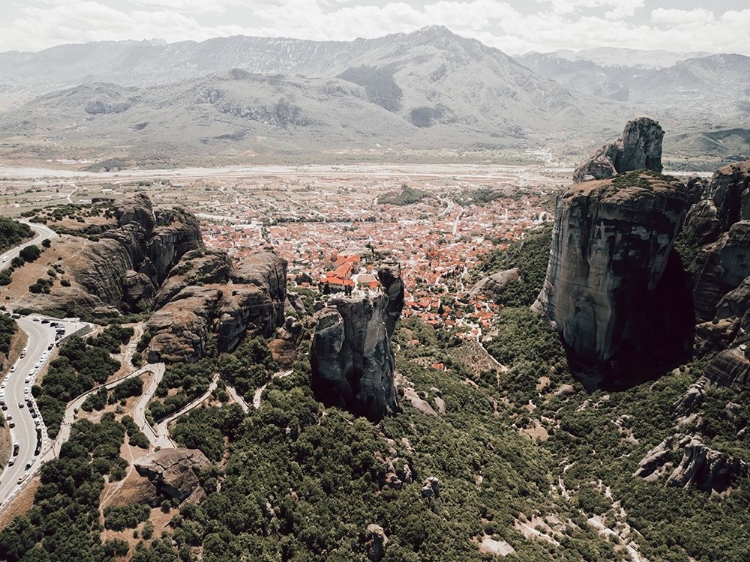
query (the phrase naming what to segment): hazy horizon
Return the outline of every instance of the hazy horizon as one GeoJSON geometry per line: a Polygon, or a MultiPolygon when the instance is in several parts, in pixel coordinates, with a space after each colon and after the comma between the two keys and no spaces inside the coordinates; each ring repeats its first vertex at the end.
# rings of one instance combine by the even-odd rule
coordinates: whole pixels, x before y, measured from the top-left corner
{"type": "Polygon", "coordinates": [[[240,0],[217,0],[209,4],[198,0],[29,0],[22,4],[4,0],[4,24],[0,25],[0,51],[37,52],[55,46],[96,41],[157,40],[172,43],[233,36],[284,37],[297,39],[349,41],[358,38],[373,38],[395,33],[409,33],[430,25],[442,25],[461,36],[475,39],[512,55],[533,51],[548,52],[563,49],[574,51],[603,47],[684,52],[736,53],[750,55],[747,30],[750,25],[750,12],[739,0],[720,0],[710,3],[699,0],[537,0],[533,3],[516,0],[497,2],[491,0],[390,2],[382,0],[265,0],[249,4],[240,0]]]}

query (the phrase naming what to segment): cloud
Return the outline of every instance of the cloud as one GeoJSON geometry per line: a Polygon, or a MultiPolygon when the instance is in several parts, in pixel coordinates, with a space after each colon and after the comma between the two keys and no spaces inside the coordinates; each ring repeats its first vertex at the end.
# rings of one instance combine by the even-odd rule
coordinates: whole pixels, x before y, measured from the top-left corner
{"type": "Polygon", "coordinates": [[[457,34],[476,39],[510,53],[532,50],[546,51],[564,48],[577,50],[602,46],[688,51],[735,52],[750,54],[747,30],[750,26],[750,10],[735,10],[720,14],[707,9],[686,10],[657,8],[651,11],[646,24],[635,24],[630,16],[644,8],[644,0],[537,0],[535,13],[515,9],[509,2],[489,0],[426,0],[423,4],[392,1],[376,5],[370,0],[197,0],[130,0],[126,7],[117,9],[96,0],[28,0],[0,25],[0,50],[16,49],[36,50],[64,43],[80,43],[88,41],[162,38],[170,42],[234,35],[281,36],[320,40],[350,40],[360,36],[370,38],[398,32],[409,33],[427,25],[445,25],[457,34]]]}
{"type": "Polygon", "coordinates": [[[224,13],[228,8],[240,6],[243,4],[242,0],[130,0],[130,2],[137,6],[155,8],[161,8],[179,12],[194,13],[224,13]]]}

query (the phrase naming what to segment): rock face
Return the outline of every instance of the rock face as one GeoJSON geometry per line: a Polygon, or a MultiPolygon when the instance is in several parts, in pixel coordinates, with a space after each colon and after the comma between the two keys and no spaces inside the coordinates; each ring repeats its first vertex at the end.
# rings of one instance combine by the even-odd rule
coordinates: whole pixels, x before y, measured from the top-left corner
{"type": "Polygon", "coordinates": [[[714,318],[717,306],[724,295],[738,287],[750,273],[750,221],[742,220],[731,225],[728,232],[722,235],[717,242],[702,249],[690,267],[690,271],[694,279],[694,285],[693,289],[695,300],[697,319],[705,321],[714,318]]]}
{"type": "Polygon", "coordinates": [[[734,387],[738,389],[743,387],[750,386],[750,361],[745,352],[747,348],[747,344],[741,344],[722,351],[713,357],[706,370],[706,376],[712,381],[719,385],[730,386],[734,387]]]}
{"type": "Polygon", "coordinates": [[[404,287],[397,268],[387,267],[378,272],[383,289],[375,293],[355,291],[352,296],[334,295],[329,298],[326,306],[315,314],[316,330],[313,338],[310,355],[312,371],[312,386],[317,398],[327,404],[346,409],[357,415],[362,415],[374,421],[382,420],[387,412],[395,412],[398,408],[394,384],[395,357],[391,347],[390,339],[404,303],[404,287]]]}
{"type": "Polygon", "coordinates": [[[705,199],[693,206],[688,215],[686,226],[693,241],[700,249],[689,269],[692,279],[696,318],[700,323],[696,329],[696,355],[703,356],[719,351],[710,360],[706,373],[713,383],[737,388],[750,385],[750,360],[746,357],[747,338],[744,334],[750,329],[750,160],[726,166],[715,172],[704,192],[705,199]]]}
{"type": "Polygon", "coordinates": [[[270,337],[276,328],[284,324],[286,261],[273,252],[265,251],[250,256],[235,269],[223,254],[209,254],[202,252],[187,255],[174,269],[158,294],[155,303],[164,305],[152,315],[146,326],[153,336],[147,350],[148,361],[195,361],[204,354],[209,333],[216,332],[219,351],[233,351],[248,330],[270,337]],[[203,285],[195,285],[199,280],[203,285]]]}
{"type": "Polygon", "coordinates": [[[617,141],[605,145],[596,152],[593,156],[574,171],[573,179],[574,183],[578,183],[590,180],[606,179],[622,173],[635,170],[646,169],[661,173],[663,168],[661,163],[662,143],[664,132],[658,122],[648,118],[639,118],[626,124],[623,134],[617,141]]]}
{"type": "Polygon", "coordinates": [[[560,332],[573,360],[582,364],[604,366],[617,371],[621,366],[632,365],[633,357],[650,362],[669,361],[688,352],[692,344],[693,318],[689,283],[673,245],[681,224],[685,206],[685,188],[681,183],[647,174],[631,173],[614,179],[579,184],[561,198],[557,204],[550,259],[543,288],[532,308],[548,320],[560,332]]]}
{"type": "Polygon", "coordinates": [[[652,481],[666,476],[666,485],[685,488],[694,486],[702,490],[723,492],[730,486],[734,477],[747,475],[748,467],[745,462],[708,447],[699,439],[693,436],[679,434],[667,438],[648,453],[640,462],[634,476],[642,477],[652,481]],[[682,458],[676,468],[671,460],[682,450],[682,458]]]}
{"type": "Polygon", "coordinates": [[[183,255],[189,251],[203,248],[198,220],[184,209],[154,212],[150,199],[144,193],[135,196],[115,204],[113,211],[117,222],[99,234],[99,240],[92,243],[78,238],[66,238],[57,244],[68,244],[72,258],[64,264],[76,282],[69,290],[56,289],[49,295],[41,296],[33,303],[35,308],[59,309],[74,315],[82,313],[103,313],[114,315],[124,312],[136,312],[149,309],[162,281],[183,255]]]}
{"type": "Polygon", "coordinates": [[[159,492],[171,498],[176,498],[180,501],[188,500],[196,503],[206,496],[200,485],[198,474],[199,470],[210,466],[210,462],[200,450],[178,448],[155,451],[133,462],[139,475],[148,478],[156,487],[159,492]]]}

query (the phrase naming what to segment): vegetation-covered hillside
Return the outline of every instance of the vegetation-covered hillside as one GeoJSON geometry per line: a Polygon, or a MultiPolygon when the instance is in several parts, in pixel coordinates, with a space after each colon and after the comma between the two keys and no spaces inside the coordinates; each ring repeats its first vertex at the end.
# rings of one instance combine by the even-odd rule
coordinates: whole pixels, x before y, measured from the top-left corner
{"type": "MultiPolygon", "coordinates": [[[[403,410],[376,425],[334,408],[325,408],[313,398],[305,338],[291,372],[280,377],[265,340],[249,339],[232,354],[218,354],[214,347],[203,362],[169,367],[150,409],[152,418],[160,420],[201,394],[216,371],[222,378],[209,407],[200,407],[181,417],[170,432],[177,445],[200,449],[213,464],[199,473],[207,497],[200,503],[166,501],[169,524],[156,538],[145,508],[137,503],[96,513],[105,475],[110,481],[122,477],[123,461],[116,451],[133,421],[104,415],[99,423],[77,422],[60,459],[45,467],[33,509],[0,531],[0,558],[13,562],[46,560],[218,561],[487,561],[501,551],[518,560],[602,561],[642,559],[653,561],[750,560],[750,481],[736,478],[724,493],[678,488],[633,476],[642,457],[669,435],[689,431],[714,448],[750,460],[750,445],[745,429],[750,416],[750,396],[724,388],[710,390],[695,416],[678,428],[673,405],[704,368],[698,361],[619,393],[586,392],[568,370],[565,352],[554,332],[528,310],[543,281],[550,233],[543,232],[488,258],[485,272],[519,266],[522,276],[499,301],[505,305],[482,343],[500,365],[476,371],[466,351],[471,345],[412,318],[401,323],[396,334],[399,402],[403,410]],[[258,407],[245,412],[226,394],[229,383],[250,402],[258,388],[266,385],[258,407]],[[139,526],[132,540],[102,539],[102,528],[127,529],[139,526]]],[[[116,349],[121,341],[116,333],[85,342],[73,340],[55,364],[58,378],[103,380],[107,373],[91,372],[87,360],[116,349]]]]}

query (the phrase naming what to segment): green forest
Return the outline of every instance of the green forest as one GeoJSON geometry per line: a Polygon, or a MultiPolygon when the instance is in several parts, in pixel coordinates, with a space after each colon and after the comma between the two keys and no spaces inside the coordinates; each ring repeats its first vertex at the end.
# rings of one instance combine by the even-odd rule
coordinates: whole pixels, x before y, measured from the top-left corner
{"type": "MultiPolygon", "coordinates": [[[[647,451],[675,432],[674,403],[703,372],[704,364],[697,361],[621,392],[586,392],[570,371],[558,335],[528,309],[543,283],[550,232],[546,229],[491,255],[478,275],[517,266],[522,276],[498,301],[503,307],[484,347],[507,371],[487,369],[476,373],[461,359],[463,342],[414,319],[401,322],[395,335],[401,411],[376,424],[316,401],[310,389],[309,340],[303,341],[291,375],[279,379],[266,339],[250,338],[231,354],[215,353],[197,363],[170,365],[148,410],[153,422],[165,418],[204,392],[215,372],[221,375],[213,406],[199,408],[179,418],[170,433],[179,446],[200,449],[213,464],[199,474],[206,500],[178,505],[165,532],[152,538],[150,522],[131,547],[119,539],[101,542],[102,529],[132,529],[148,517],[147,506],[136,504],[97,512],[105,478],[116,482],[128,466],[118,452],[125,435],[139,447],[149,445],[128,415],[119,422],[109,413],[98,423],[77,421],[59,459],[45,465],[33,508],[0,531],[0,559],[10,561],[111,561],[128,552],[132,561],[371,561],[373,538],[366,528],[378,524],[388,538],[382,561],[487,561],[497,558],[478,547],[483,540],[503,542],[513,549],[511,560],[607,561],[631,559],[625,543],[651,561],[687,562],[691,560],[739,562],[750,559],[750,482],[740,478],[723,494],[671,487],[632,476],[647,451]],[[226,398],[226,383],[250,400],[256,387],[267,384],[261,405],[246,412],[226,398]],[[444,405],[444,413],[429,416],[411,405],[406,386],[438,411],[438,398],[444,405]],[[425,496],[421,490],[428,476],[439,480],[439,495],[425,496]],[[599,523],[618,532],[600,533],[599,523]],[[448,370],[431,367],[442,362],[448,370]]],[[[73,339],[63,346],[41,388],[34,389],[52,432],[66,398],[104,381],[118,367],[110,355],[131,335],[112,331],[87,340],[73,339]]],[[[750,459],[750,444],[745,429],[750,418],[749,393],[720,388],[709,391],[692,426],[684,427],[709,444],[744,459],[750,459]]],[[[92,400],[92,409],[139,393],[142,389],[135,382],[92,400]]]]}

